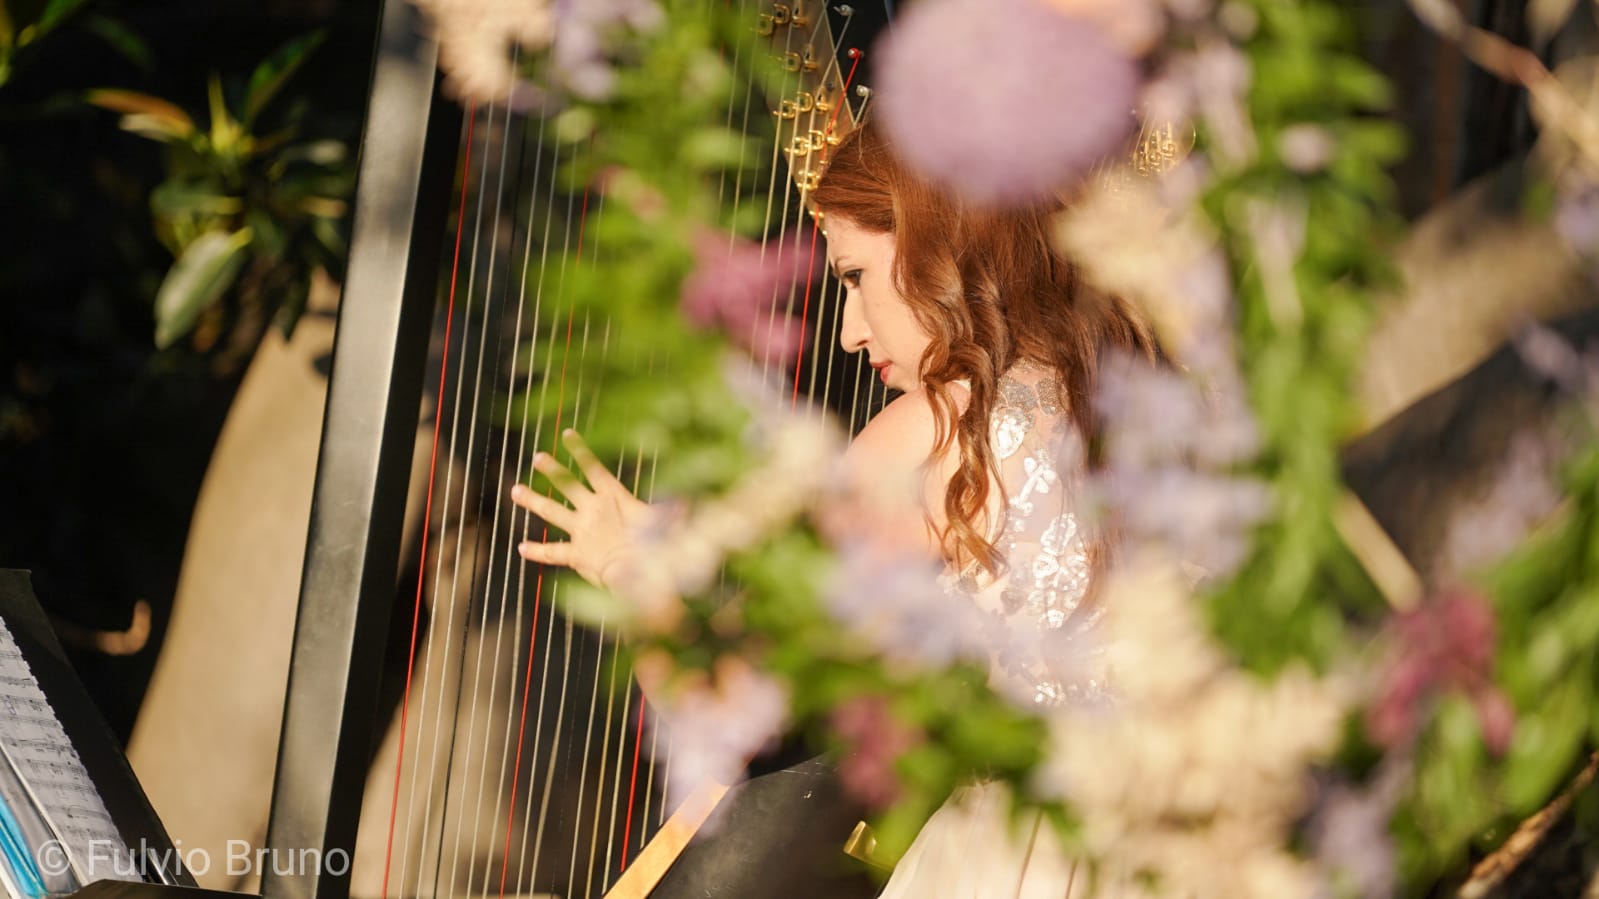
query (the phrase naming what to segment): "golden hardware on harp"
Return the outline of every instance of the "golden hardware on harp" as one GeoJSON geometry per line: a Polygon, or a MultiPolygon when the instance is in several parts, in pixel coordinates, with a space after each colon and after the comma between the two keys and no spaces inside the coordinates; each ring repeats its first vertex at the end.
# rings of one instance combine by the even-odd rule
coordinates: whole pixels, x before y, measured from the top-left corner
{"type": "Polygon", "coordinates": [[[1146,176],[1157,175],[1170,170],[1183,158],[1192,147],[1195,137],[1190,126],[1180,138],[1176,126],[1169,122],[1160,125],[1146,126],[1141,132],[1136,142],[1132,156],[1132,167],[1136,174],[1146,176]]]}

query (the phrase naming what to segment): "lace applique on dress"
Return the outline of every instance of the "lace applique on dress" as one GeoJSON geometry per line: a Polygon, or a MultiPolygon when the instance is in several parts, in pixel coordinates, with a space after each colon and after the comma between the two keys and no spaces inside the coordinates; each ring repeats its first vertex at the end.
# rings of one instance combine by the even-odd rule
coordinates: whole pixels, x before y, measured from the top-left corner
{"type": "Polygon", "coordinates": [[[1097,678],[1083,674],[1092,667],[1083,656],[1093,654],[1087,632],[1099,615],[1079,613],[1089,588],[1091,568],[1083,526],[1071,507],[1071,489],[1079,459],[1057,381],[1032,366],[1019,365],[1000,380],[996,404],[990,415],[990,436],[999,467],[1005,500],[990,525],[990,536],[1003,562],[997,578],[974,563],[960,572],[946,572],[946,590],[969,597],[986,616],[997,687],[1026,695],[1034,703],[1049,705],[1099,696],[1104,687],[1097,678]]]}

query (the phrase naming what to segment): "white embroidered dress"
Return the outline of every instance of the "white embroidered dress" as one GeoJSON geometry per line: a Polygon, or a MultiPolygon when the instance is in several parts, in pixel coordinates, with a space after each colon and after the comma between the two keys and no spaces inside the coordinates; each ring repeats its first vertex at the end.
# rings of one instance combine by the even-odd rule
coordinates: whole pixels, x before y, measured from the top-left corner
{"type": "MultiPolygon", "coordinates": [[[[982,614],[989,644],[995,647],[990,678],[996,688],[1020,700],[1042,706],[1100,699],[1104,686],[1093,672],[1093,652],[1085,638],[1100,613],[1085,606],[1091,567],[1081,521],[1073,510],[1074,483],[1080,470],[1081,446],[1061,398],[1060,386],[1045,370],[1023,363],[1003,377],[990,419],[990,441],[999,466],[1002,495],[991,501],[989,536],[1003,561],[997,578],[974,563],[960,571],[946,570],[945,589],[975,604],[982,614]]],[[[1058,899],[1087,890],[1074,882],[1074,865],[1061,851],[1048,823],[1036,817],[1013,823],[1004,790],[995,784],[978,784],[957,791],[923,828],[881,894],[882,899],[1058,899]]]]}

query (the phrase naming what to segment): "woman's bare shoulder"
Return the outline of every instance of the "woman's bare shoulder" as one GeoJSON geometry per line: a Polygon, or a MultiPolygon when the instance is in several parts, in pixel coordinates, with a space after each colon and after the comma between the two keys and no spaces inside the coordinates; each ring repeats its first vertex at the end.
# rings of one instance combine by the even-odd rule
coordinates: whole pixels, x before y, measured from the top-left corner
{"type": "MultiPolygon", "coordinates": [[[[944,498],[950,480],[959,463],[959,451],[953,440],[943,452],[934,454],[939,434],[935,403],[940,402],[924,389],[903,394],[878,413],[854,440],[845,458],[854,487],[887,499],[889,505],[905,501],[918,513],[908,519],[902,536],[920,541],[931,555],[942,552],[938,538],[945,525],[944,498]]],[[[950,391],[957,416],[963,411],[968,399],[965,389],[955,388],[950,391]]]]}
{"type": "MultiPolygon", "coordinates": [[[[934,404],[937,400],[923,388],[902,395],[887,405],[869,422],[852,443],[849,454],[864,460],[892,463],[907,467],[922,466],[930,461],[938,436],[938,424],[934,404]]],[[[949,391],[956,405],[955,415],[963,411],[967,401],[966,391],[958,387],[949,391]]]]}

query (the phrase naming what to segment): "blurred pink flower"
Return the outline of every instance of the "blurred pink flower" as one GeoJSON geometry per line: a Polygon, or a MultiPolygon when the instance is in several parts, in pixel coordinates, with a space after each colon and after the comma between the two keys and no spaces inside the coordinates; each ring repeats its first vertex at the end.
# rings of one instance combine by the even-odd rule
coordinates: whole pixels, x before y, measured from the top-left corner
{"type": "Polygon", "coordinates": [[[839,763],[838,772],[846,791],[869,809],[884,809],[897,800],[902,786],[894,766],[901,755],[923,742],[923,735],[898,721],[886,700],[879,696],[859,696],[846,701],[835,708],[831,717],[832,728],[850,747],[839,763]]]}
{"type": "Polygon", "coordinates": [[[1463,692],[1474,704],[1486,745],[1498,755],[1507,749],[1513,733],[1514,713],[1506,697],[1491,681],[1496,639],[1494,610],[1484,596],[1458,589],[1429,600],[1418,608],[1394,617],[1389,628],[1394,650],[1367,719],[1368,732],[1379,745],[1391,748],[1408,745],[1420,729],[1423,706],[1441,692],[1463,692]]]}
{"type": "Polygon", "coordinates": [[[1159,0],[1047,0],[1055,9],[1065,14],[1091,22],[1105,32],[1119,48],[1131,55],[1142,56],[1154,49],[1165,31],[1166,19],[1164,10],[1159,0]]]}
{"type": "Polygon", "coordinates": [[[1031,201],[1086,174],[1097,162],[1121,148],[1134,122],[1133,111],[1140,78],[1139,64],[1087,18],[1070,16],[1042,0],[928,0],[909,9],[879,42],[877,114],[905,161],[929,178],[984,204],[1009,204],[1031,201]]]}
{"type": "Polygon", "coordinates": [[[708,780],[730,786],[743,779],[746,762],[779,736],[788,712],[787,694],[782,685],[736,656],[721,656],[714,665],[712,681],[695,683],[664,696],[653,696],[651,724],[661,737],[660,744],[671,752],[667,789],[669,806],[678,804],[708,780]]]}
{"type": "Polygon", "coordinates": [[[1323,170],[1329,166],[1337,155],[1338,147],[1336,139],[1330,131],[1323,126],[1311,124],[1296,124],[1283,130],[1277,140],[1277,151],[1284,163],[1292,170],[1300,174],[1312,174],[1323,170]]]}
{"type": "Polygon", "coordinates": [[[792,360],[805,344],[805,327],[785,312],[791,290],[814,276],[817,255],[810,241],[801,235],[779,242],[759,243],[729,236],[706,231],[694,239],[696,267],[682,286],[682,310],[691,323],[702,328],[718,327],[726,331],[731,339],[764,364],[792,360]]]}

